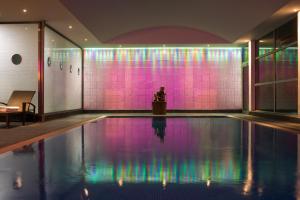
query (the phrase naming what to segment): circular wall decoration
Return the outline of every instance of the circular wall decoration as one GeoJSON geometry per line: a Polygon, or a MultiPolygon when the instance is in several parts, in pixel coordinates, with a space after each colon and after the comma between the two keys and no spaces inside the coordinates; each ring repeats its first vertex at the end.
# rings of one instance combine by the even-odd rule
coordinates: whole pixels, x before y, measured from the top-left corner
{"type": "Polygon", "coordinates": [[[18,65],[22,62],[22,58],[20,54],[14,54],[11,59],[13,64],[18,65]]]}
{"type": "Polygon", "coordinates": [[[63,65],[61,61],[60,64],[60,70],[63,70],[63,65]]]}
{"type": "Polygon", "coordinates": [[[72,73],[72,72],[73,68],[72,70],[73,66],[71,65],[70,65],[70,73],[72,73]]]}
{"type": "Polygon", "coordinates": [[[51,57],[48,57],[47,60],[47,64],[49,68],[51,65],[51,57]]]}
{"type": "Polygon", "coordinates": [[[78,71],[78,75],[80,75],[80,69],[79,67],[77,73],[78,71]]]}

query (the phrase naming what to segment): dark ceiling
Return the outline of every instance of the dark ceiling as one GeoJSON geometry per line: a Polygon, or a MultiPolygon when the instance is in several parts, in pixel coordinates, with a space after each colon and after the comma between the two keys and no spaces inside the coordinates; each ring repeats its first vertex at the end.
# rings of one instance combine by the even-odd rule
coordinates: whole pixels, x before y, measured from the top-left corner
{"type": "Polygon", "coordinates": [[[151,1],[143,0],[60,0],[72,14],[80,21],[102,42],[107,42],[112,41],[122,35],[129,35],[138,31],[166,27],[170,27],[182,29],[184,27],[198,30],[200,35],[203,32],[207,32],[213,35],[220,40],[233,42],[268,18],[281,7],[289,2],[289,0],[196,0],[153,0],[151,1]]]}

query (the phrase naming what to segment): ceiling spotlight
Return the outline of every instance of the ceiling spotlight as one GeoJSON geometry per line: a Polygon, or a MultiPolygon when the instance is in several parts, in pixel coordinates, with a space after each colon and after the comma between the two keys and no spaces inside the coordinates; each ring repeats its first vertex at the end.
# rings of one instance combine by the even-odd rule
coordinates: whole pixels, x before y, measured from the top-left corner
{"type": "Polygon", "coordinates": [[[292,11],[297,12],[300,10],[296,8],[292,11]]]}
{"type": "Polygon", "coordinates": [[[73,28],[72,25],[69,25],[68,28],[71,29],[73,28]]]}
{"type": "Polygon", "coordinates": [[[86,38],[84,38],[84,41],[87,42],[89,40],[86,38]]]}
{"type": "Polygon", "coordinates": [[[28,11],[25,7],[22,11],[23,13],[27,13],[28,11]]]}

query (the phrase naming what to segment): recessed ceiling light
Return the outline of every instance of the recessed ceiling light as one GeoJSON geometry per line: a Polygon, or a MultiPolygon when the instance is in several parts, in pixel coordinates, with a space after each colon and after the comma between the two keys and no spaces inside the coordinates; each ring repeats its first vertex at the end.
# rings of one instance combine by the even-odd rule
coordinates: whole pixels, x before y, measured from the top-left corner
{"type": "Polygon", "coordinates": [[[22,11],[23,13],[27,13],[28,11],[25,7],[22,11]]]}
{"type": "Polygon", "coordinates": [[[296,8],[292,11],[297,12],[300,10],[296,8]]]}
{"type": "Polygon", "coordinates": [[[52,38],[51,42],[55,42],[54,38],[53,40],[52,38]]]}
{"type": "Polygon", "coordinates": [[[71,29],[73,28],[72,25],[69,25],[68,28],[71,29]]]}
{"type": "Polygon", "coordinates": [[[87,42],[89,40],[87,38],[83,38],[85,39],[83,40],[87,42]]]}

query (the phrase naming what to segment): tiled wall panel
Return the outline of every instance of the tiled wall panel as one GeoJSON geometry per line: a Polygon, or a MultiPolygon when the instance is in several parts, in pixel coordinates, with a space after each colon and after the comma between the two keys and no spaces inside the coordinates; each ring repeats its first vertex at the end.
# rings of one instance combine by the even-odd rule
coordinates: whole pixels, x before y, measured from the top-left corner
{"type": "Polygon", "coordinates": [[[88,110],[150,110],[154,92],[158,90],[160,86],[165,86],[167,95],[167,104],[168,109],[190,110],[209,110],[238,109],[242,109],[241,68],[241,48],[130,48],[104,49],[85,49],[85,74],[84,78],[85,84],[84,107],[88,110]]]}
{"type": "Polygon", "coordinates": [[[45,69],[44,73],[45,85],[45,113],[57,112],[61,111],[79,109],[81,108],[81,98],[82,86],[81,88],[82,80],[82,63],[81,50],[77,47],[51,30],[47,28],[45,30],[45,47],[44,62],[45,69]]]}
{"type": "Polygon", "coordinates": [[[37,91],[33,99],[33,103],[38,106],[38,40],[38,24],[2,24],[0,27],[0,94],[0,102],[7,102],[11,94],[15,90],[30,90],[37,91]],[[20,54],[22,58],[22,62],[18,65],[14,65],[11,60],[11,59],[14,54],[20,54]]]}

